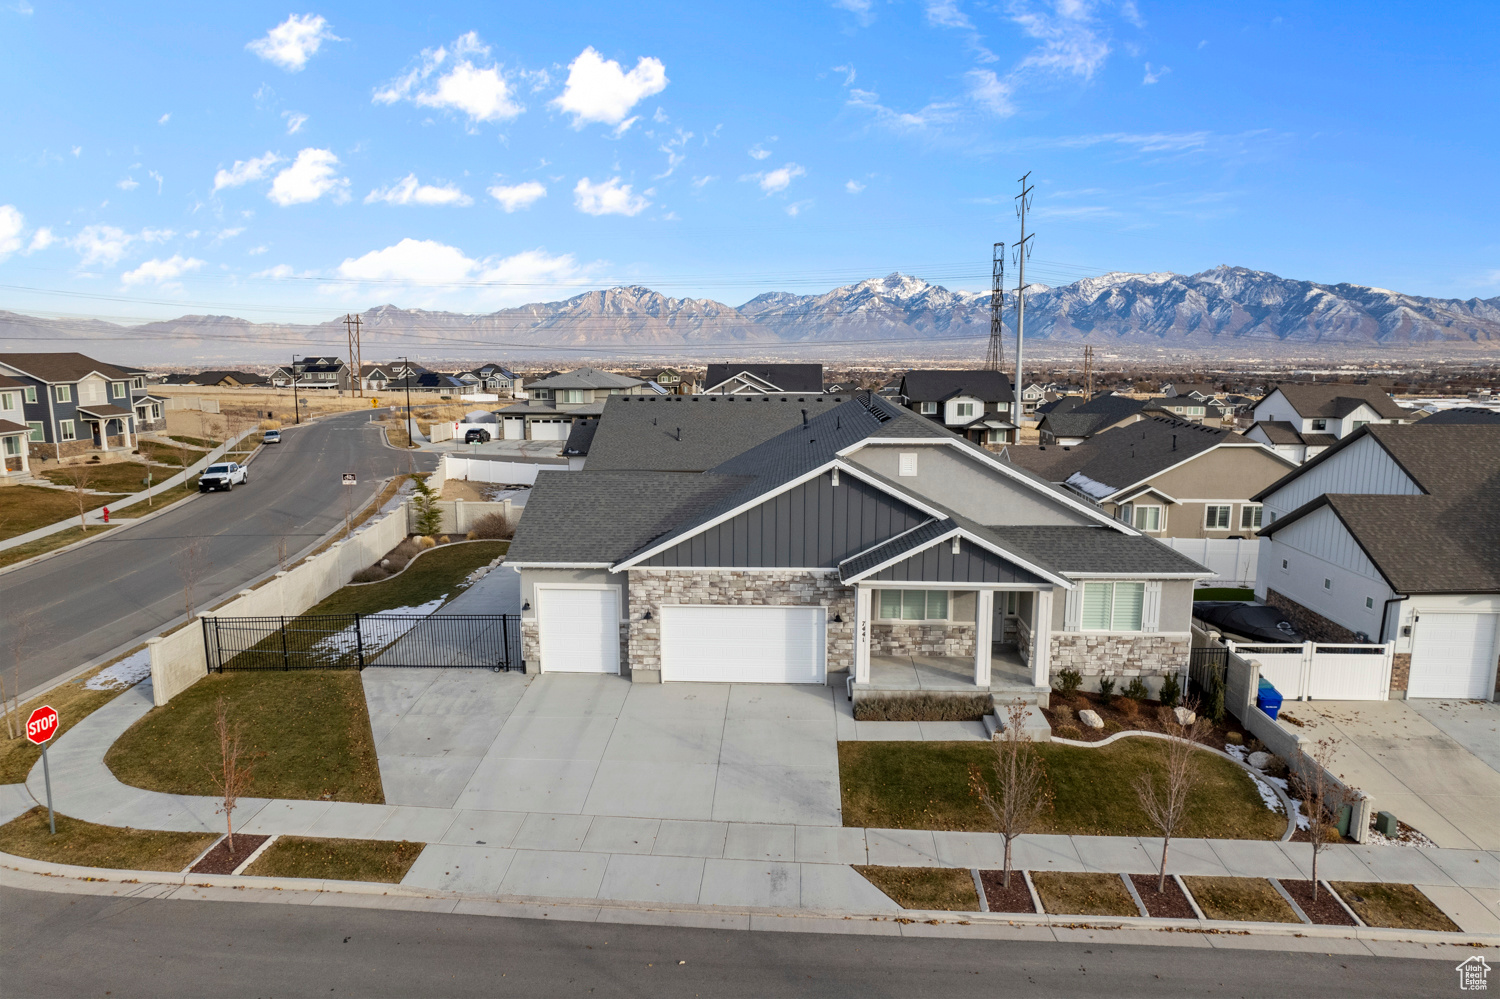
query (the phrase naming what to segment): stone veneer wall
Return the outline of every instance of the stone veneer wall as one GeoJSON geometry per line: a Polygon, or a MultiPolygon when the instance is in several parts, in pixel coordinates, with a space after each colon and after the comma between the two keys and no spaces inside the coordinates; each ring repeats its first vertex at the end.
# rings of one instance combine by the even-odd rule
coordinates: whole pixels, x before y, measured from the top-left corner
{"type": "Polygon", "coordinates": [[[1399,694],[1403,697],[1408,688],[1411,663],[1411,653],[1395,653],[1392,658],[1392,667],[1388,693],[1399,694]]]}
{"type": "MultiPolygon", "coordinates": [[[[96,447],[90,434],[82,434],[78,439],[71,441],[64,441],[59,444],[48,442],[29,442],[30,457],[45,459],[58,457],[60,448],[60,453],[63,458],[96,452],[103,449],[96,447]]],[[[111,450],[131,450],[136,446],[133,437],[131,445],[127,448],[123,434],[108,435],[107,442],[111,450]]]]}
{"type": "Polygon", "coordinates": [[[975,625],[962,623],[950,623],[942,624],[893,622],[871,624],[871,655],[908,655],[972,657],[974,653],[975,625]]]}
{"type": "Polygon", "coordinates": [[[800,571],[685,570],[662,568],[635,568],[628,570],[630,618],[627,656],[634,680],[659,679],[661,666],[660,609],[661,605],[690,604],[768,606],[825,606],[827,610],[826,668],[829,672],[853,668],[855,604],[853,588],[839,582],[835,574],[816,574],[800,571]],[[648,609],[653,619],[643,620],[648,609]]]}
{"type": "MultiPolygon", "coordinates": [[[[1096,687],[1099,676],[1117,677],[1117,691],[1122,685],[1118,680],[1136,677],[1159,678],[1171,673],[1183,673],[1188,667],[1191,643],[1191,636],[1068,633],[1052,633],[1050,675],[1055,678],[1061,670],[1072,668],[1083,675],[1085,689],[1096,687]]],[[[1148,684],[1154,690],[1157,684],[1148,684]]]]}
{"type": "Polygon", "coordinates": [[[1283,612],[1305,640],[1322,643],[1357,643],[1361,641],[1355,633],[1294,600],[1279,593],[1273,589],[1267,589],[1266,603],[1283,612]]]}

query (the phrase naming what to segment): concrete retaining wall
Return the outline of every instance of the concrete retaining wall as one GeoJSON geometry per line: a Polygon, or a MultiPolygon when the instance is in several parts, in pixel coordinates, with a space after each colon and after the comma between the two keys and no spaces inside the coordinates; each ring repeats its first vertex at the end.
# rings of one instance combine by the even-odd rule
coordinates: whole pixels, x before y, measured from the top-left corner
{"type": "MultiPolygon", "coordinates": [[[[441,525],[437,533],[458,536],[466,535],[479,519],[492,513],[502,514],[513,529],[520,516],[522,508],[514,507],[510,500],[494,502],[454,500],[450,501],[438,501],[436,505],[442,515],[441,525]]],[[[414,504],[408,504],[408,533],[415,533],[417,515],[414,504]]]]}

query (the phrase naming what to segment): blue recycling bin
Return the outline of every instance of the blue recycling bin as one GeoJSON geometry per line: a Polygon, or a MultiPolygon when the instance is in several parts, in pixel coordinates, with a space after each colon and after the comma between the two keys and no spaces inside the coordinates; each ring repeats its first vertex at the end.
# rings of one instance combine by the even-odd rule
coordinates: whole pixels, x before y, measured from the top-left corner
{"type": "Polygon", "coordinates": [[[1259,680],[1256,703],[1258,707],[1268,715],[1273,720],[1277,718],[1283,699],[1282,694],[1267,680],[1263,678],[1259,680]]]}

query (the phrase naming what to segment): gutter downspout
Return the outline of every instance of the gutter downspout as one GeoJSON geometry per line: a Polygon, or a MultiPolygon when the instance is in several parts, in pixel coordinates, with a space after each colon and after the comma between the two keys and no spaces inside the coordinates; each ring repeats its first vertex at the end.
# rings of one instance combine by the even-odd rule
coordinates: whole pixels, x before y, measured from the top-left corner
{"type": "Polygon", "coordinates": [[[1381,627],[1377,644],[1383,644],[1386,640],[1385,635],[1389,609],[1390,605],[1394,602],[1403,602],[1410,597],[1398,594],[1384,601],[1382,610],[1381,627]]]}

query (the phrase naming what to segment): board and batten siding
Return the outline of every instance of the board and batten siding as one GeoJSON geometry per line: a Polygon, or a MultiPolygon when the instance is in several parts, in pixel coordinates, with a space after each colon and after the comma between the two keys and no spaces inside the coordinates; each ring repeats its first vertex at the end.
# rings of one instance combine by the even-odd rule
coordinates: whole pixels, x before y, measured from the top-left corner
{"type": "Polygon", "coordinates": [[[1289,549],[1312,555],[1321,560],[1374,580],[1382,580],[1380,573],[1333,511],[1325,506],[1275,533],[1274,538],[1277,543],[1289,549]]]}
{"type": "Polygon", "coordinates": [[[961,541],[958,554],[953,554],[951,541],[943,540],[869,577],[874,580],[902,582],[1007,583],[1050,587],[1050,583],[991,552],[966,541],[961,541]]]}
{"type": "Polygon", "coordinates": [[[1367,435],[1266,497],[1265,507],[1268,514],[1274,513],[1278,519],[1325,493],[1344,494],[1418,495],[1423,492],[1374,439],[1367,435]]]}
{"type": "Polygon", "coordinates": [[[656,567],[705,567],[792,568],[835,567],[842,560],[931,519],[920,510],[847,474],[834,486],[829,473],[824,473],[646,559],[641,565],[656,567]]]}

